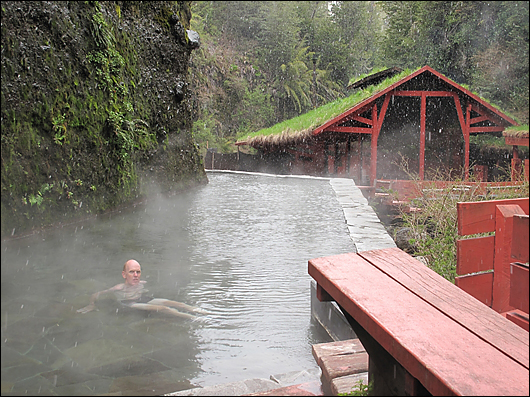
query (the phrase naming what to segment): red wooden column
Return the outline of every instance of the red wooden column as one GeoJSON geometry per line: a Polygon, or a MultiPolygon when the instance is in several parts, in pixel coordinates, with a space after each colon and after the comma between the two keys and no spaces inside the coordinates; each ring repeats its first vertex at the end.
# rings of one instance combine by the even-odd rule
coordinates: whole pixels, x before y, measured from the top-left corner
{"type": "Polygon", "coordinates": [[[509,304],[510,296],[510,274],[511,252],[513,233],[513,218],[515,214],[525,215],[523,209],[517,205],[497,205],[495,215],[495,247],[493,292],[492,309],[500,313],[515,309],[509,304]]]}
{"type": "Polygon", "coordinates": [[[371,156],[370,179],[370,186],[375,186],[375,182],[377,173],[377,143],[378,137],[380,130],[378,127],[377,116],[377,106],[374,102],[372,109],[372,119],[373,127],[372,125],[371,148],[371,156]]]}
{"type": "Polygon", "coordinates": [[[426,124],[426,93],[422,91],[421,96],[421,100],[420,123],[420,147],[419,170],[419,176],[420,180],[424,180],[425,156],[425,146],[426,124]]]}
{"type": "Polygon", "coordinates": [[[469,177],[469,151],[470,139],[469,135],[470,127],[470,117],[471,105],[469,104],[466,109],[466,117],[464,117],[459,98],[457,94],[453,92],[453,96],[455,103],[455,105],[461,127],[464,139],[465,145],[465,162],[464,167],[465,177],[466,181],[469,177]]]}
{"type": "Polygon", "coordinates": [[[379,116],[377,114],[377,107],[374,103],[372,110],[372,124],[371,151],[371,159],[370,182],[370,186],[375,186],[375,182],[377,173],[377,141],[385,115],[387,110],[391,95],[394,93],[387,93],[383,102],[379,116]]]}
{"type": "Polygon", "coordinates": [[[471,118],[471,104],[468,104],[466,108],[466,130],[464,134],[465,146],[465,166],[464,170],[465,174],[465,180],[468,180],[469,176],[469,152],[470,140],[471,118]]]}

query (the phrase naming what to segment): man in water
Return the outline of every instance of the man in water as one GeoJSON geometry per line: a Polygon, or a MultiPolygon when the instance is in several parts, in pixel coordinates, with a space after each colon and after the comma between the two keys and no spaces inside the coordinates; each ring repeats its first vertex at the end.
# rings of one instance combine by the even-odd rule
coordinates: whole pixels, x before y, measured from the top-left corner
{"type": "Polygon", "coordinates": [[[176,308],[182,309],[196,313],[204,313],[201,309],[190,306],[183,303],[164,299],[156,299],[151,296],[143,295],[149,291],[143,287],[146,281],[140,281],[141,271],[141,265],[135,260],[131,259],[126,262],[123,267],[122,276],[126,281],[106,290],[97,292],[91,295],[90,304],[78,310],[79,313],[87,313],[95,309],[95,301],[103,294],[113,292],[119,302],[125,306],[137,309],[160,312],[178,317],[190,319],[196,319],[195,315],[179,312],[176,308]]]}

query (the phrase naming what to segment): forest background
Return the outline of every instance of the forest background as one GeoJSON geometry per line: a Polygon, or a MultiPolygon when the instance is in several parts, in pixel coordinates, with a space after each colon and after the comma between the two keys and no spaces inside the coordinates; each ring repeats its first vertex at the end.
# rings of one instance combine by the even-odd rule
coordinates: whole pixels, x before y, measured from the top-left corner
{"type": "Polygon", "coordinates": [[[528,1],[313,1],[197,1],[192,4],[191,28],[201,35],[201,48],[192,54],[190,66],[194,108],[193,136],[203,155],[208,147],[224,152],[235,151],[234,142],[241,137],[304,113],[313,108],[348,95],[347,86],[365,75],[394,66],[413,69],[428,65],[459,84],[483,97],[522,124],[528,124],[529,93],[528,68],[529,26],[528,1]]]}

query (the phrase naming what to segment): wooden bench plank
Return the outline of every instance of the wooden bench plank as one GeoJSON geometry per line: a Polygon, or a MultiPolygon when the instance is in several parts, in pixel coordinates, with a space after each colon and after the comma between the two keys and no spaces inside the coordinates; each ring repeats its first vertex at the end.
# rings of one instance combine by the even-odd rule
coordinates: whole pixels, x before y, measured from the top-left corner
{"type": "Polygon", "coordinates": [[[390,277],[426,301],[452,319],[485,341],[496,347],[528,369],[530,360],[528,333],[509,321],[502,321],[499,314],[477,300],[471,300],[466,292],[449,282],[420,262],[398,248],[391,248],[382,250],[366,251],[359,254],[390,277]],[[521,344],[526,347],[522,352],[521,344]]]}
{"type": "MultiPolygon", "coordinates": [[[[462,395],[529,394],[528,369],[481,339],[400,284],[358,255],[353,253],[309,260],[309,274],[387,351],[413,376],[434,395],[458,394],[462,395]]],[[[414,274],[414,279],[420,278],[427,286],[432,280],[431,274],[414,274]]],[[[511,323],[498,314],[492,326],[498,321],[511,323]]],[[[475,300],[466,294],[463,305],[475,300]]],[[[416,271],[412,270],[406,277],[411,277],[416,271]]],[[[444,292],[439,290],[442,299],[444,292]]]]}
{"type": "Polygon", "coordinates": [[[496,205],[501,204],[507,205],[512,204],[519,205],[523,210],[525,214],[529,213],[529,198],[520,198],[518,199],[494,200],[475,202],[461,202],[457,203],[457,212],[458,234],[461,236],[480,233],[491,232],[495,231],[495,209],[496,205]]]}

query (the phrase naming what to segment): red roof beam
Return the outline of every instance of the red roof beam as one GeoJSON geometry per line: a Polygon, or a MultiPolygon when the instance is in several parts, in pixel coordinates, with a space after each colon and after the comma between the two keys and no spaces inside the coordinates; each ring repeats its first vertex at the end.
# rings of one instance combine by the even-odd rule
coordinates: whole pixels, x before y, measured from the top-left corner
{"type": "Polygon", "coordinates": [[[487,126],[484,126],[480,127],[470,127],[469,132],[472,133],[491,132],[500,132],[504,131],[505,128],[501,126],[491,126],[485,127],[487,126]]]}
{"type": "Polygon", "coordinates": [[[322,132],[336,132],[353,133],[357,133],[372,134],[373,131],[372,128],[355,127],[339,126],[331,126],[327,128],[322,132]]]}
{"type": "MultiPolygon", "coordinates": [[[[490,112],[488,115],[484,115],[484,109],[479,106],[476,105],[478,104],[471,103],[471,110],[477,113],[481,116],[488,117],[489,121],[490,121],[498,125],[508,126],[511,125],[507,123],[506,120],[500,117],[495,114],[490,112]]],[[[471,122],[473,122],[473,119],[471,119],[471,122]]],[[[516,125],[518,124],[513,124],[516,125]]]]}
{"type": "Polygon", "coordinates": [[[373,125],[372,120],[359,116],[356,116],[351,119],[368,125],[373,125]]]}
{"type": "Polygon", "coordinates": [[[420,96],[424,95],[428,96],[445,97],[452,97],[457,94],[456,93],[449,91],[419,91],[413,90],[415,91],[395,91],[391,93],[391,95],[400,96],[420,96]]]}
{"type": "Polygon", "coordinates": [[[505,138],[505,142],[507,145],[524,146],[529,146],[529,140],[528,136],[526,137],[512,137],[506,136],[505,138]]]}
{"type": "Polygon", "coordinates": [[[471,118],[469,123],[474,124],[484,121],[493,121],[487,116],[479,116],[481,117],[471,118]]]}

